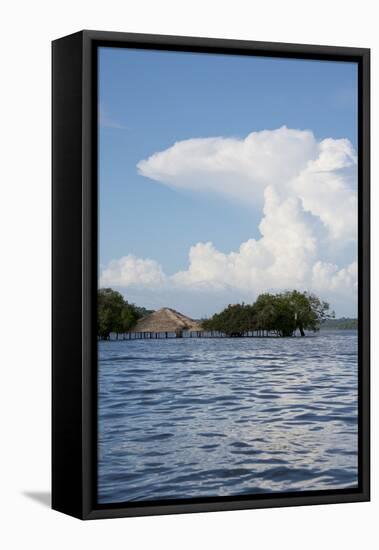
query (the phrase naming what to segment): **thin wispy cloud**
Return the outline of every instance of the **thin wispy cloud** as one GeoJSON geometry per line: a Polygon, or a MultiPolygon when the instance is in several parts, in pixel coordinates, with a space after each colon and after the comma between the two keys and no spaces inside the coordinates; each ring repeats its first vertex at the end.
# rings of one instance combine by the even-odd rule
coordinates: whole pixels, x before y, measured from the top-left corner
{"type": "Polygon", "coordinates": [[[103,105],[100,104],[99,107],[98,111],[99,123],[101,127],[105,128],[109,128],[123,130],[127,129],[127,127],[111,117],[109,115],[105,109],[103,105]]]}

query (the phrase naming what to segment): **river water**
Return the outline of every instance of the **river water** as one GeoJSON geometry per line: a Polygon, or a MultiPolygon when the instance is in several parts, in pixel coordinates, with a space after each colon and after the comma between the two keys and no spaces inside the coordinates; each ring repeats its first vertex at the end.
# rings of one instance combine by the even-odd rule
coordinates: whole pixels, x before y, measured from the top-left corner
{"type": "Polygon", "coordinates": [[[347,488],[357,486],[357,332],[341,330],[310,335],[304,338],[178,339],[99,342],[99,386],[98,503],[241,495],[261,493],[347,488]]]}

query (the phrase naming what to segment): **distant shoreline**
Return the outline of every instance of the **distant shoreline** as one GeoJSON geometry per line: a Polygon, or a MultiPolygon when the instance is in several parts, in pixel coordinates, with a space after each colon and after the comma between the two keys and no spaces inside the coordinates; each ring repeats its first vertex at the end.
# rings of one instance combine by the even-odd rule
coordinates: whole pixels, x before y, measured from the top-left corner
{"type": "Polygon", "coordinates": [[[330,319],[322,323],[320,327],[320,330],[358,330],[358,321],[356,318],[352,318],[342,317],[343,318],[330,319]]]}

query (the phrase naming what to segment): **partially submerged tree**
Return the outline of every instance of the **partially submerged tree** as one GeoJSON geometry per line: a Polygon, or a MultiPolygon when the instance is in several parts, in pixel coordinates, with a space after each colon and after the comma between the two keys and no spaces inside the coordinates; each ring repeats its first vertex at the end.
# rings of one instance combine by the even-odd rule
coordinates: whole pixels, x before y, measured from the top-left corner
{"type": "Polygon", "coordinates": [[[97,328],[98,336],[102,339],[108,339],[111,332],[122,333],[127,332],[137,321],[142,315],[133,304],[129,304],[120,293],[109,288],[98,289],[98,305],[97,328]]]}
{"type": "Polygon", "coordinates": [[[294,313],[295,323],[295,328],[300,331],[301,336],[305,336],[305,330],[318,331],[322,322],[335,317],[334,311],[330,312],[330,308],[329,303],[323,301],[315,295],[307,292],[301,292],[294,290],[284,294],[285,299],[288,301],[294,313]]]}
{"type": "Polygon", "coordinates": [[[253,330],[261,330],[271,332],[276,332],[279,336],[286,337],[292,336],[299,329],[301,336],[305,336],[305,330],[319,330],[321,323],[325,320],[334,317],[334,312],[329,313],[329,304],[321,300],[313,294],[294,290],[276,294],[266,293],[259,295],[253,305],[240,304],[230,305],[222,311],[202,323],[204,330],[215,330],[231,336],[241,336],[246,332],[253,330]]]}
{"type": "Polygon", "coordinates": [[[203,330],[223,332],[229,336],[242,336],[244,332],[254,329],[255,324],[253,308],[251,305],[246,305],[243,303],[241,304],[230,305],[221,312],[215,315],[211,318],[202,322],[203,330]]]}

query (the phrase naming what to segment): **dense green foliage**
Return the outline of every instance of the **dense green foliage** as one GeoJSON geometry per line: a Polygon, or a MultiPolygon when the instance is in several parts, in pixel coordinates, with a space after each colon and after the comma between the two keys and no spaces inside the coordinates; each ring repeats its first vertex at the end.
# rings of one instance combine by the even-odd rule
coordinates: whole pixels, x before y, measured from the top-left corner
{"type": "Polygon", "coordinates": [[[254,330],[256,326],[255,321],[253,306],[242,303],[242,304],[229,305],[226,309],[215,315],[210,319],[202,321],[202,327],[207,331],[215,331],[222,332],[230,336],[238,336],[249,330],[254,330]]]}
{"type": "Polygon", "coordinates": [[[240,304],[230,305],[222,311],[211,318],[202,322],[204,330],[222,332],[230,336],[241,336],[248,331],[256,330],[273,332],[280,336],[291,336],[298,330],[303,337],[306,330],[318,331],[323,321],[334,317],[334,312],[329,313],[329,304],[321,300],[316,296],[309,293],[294,290],[275,294],[266,293],[259,295],[256,301],[252,304],[240,304]]]}
{"type": "Polygon", "coordinates": [[[154,312],[154,310],[147,309],[141,306],[139,306],[133,305],[133,306],[137,313],[139,318],[143,317],[150,314],[154,312]]]}
{"type": "Polygon", "coordinates": [[[98,308],[97,327],[98,337],[102,339],[108,339],[111,332],[123,333],[129,330],[137,321],[141,317],[149,312],[143,308],[139,308],[134,305],[127,302],[120,293],[109,288],[98,289],[98,308]]]}
{"type": "Polygon", "coordinates": [[[358,330],[358,320],[355,318],[346,318],[344,317],[336,319],[329,319],[323,322],[321,326],[321,329],[346,330],[358,330]]]}

